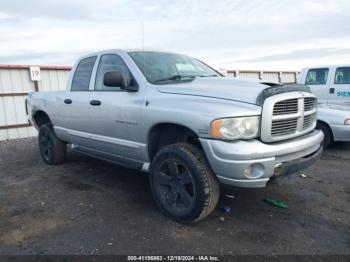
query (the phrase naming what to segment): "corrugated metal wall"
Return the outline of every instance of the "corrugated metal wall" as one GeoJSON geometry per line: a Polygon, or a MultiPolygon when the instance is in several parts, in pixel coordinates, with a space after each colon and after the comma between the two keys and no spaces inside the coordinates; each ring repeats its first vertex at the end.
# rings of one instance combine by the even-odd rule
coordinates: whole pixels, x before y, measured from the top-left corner
{"type": "Polygon", "coordinates": [[[296,83],[298,74],[298,72],[283,72],[281,76],[281,82],[286,83],[296,83]]]}
{"type": "MultiPolygon", "coordinates": [[[[36,130],[28,124],[25,111],[25,98],[27,93],[35,91],[35,86],[34,82],[30,80],[29,66],[16,66],[0,65],[0,140],[12,139],[32,136],[36,136],[36,130]]],[[[63,90],[65,89],[70,69],[69,67],[53,67],[45,66],[41,68],[41,81],[38,82],[38,87],[39,91],[46,91],[63,90]]]]}
{"type": "Polygon", "coordinates": [[[264,72],[262,76],[262,80],[268,82],[275,82],[279,83],[281,82],[280,79],[280,74],[276,72],[264,72]]]}
{"type": "MultiPolygon", "coordinates": [[[[36,87],[40,91],[51,91],[64,90],[66,87],[66,83],[69,75],[70,67],[41,66],[41,80],[36,85],[30,79],[29,66],[15,65],[0,65],[0,140],[22,138],[36,135],[37,131],[28,124],[25,111],[25,98],[27,93],[35,91],[36,87]]],[[[226,75],[246,79],[252,79],[273,82],[296,82],[297,72],[282,72],[260,71],[249,71],[229,70],[226,75]]]]}
{"type": "Polygon", "coordinates": [[[243,71],[237,70],[228,70],[227,72],[227,76],[234,77],[241,79],[254,80],[258,80],[270,82],[285,83],[295,83],[297,78],[298,72],[288,71],[283,72],[271,71],[255,71],[241,70],[243,71]]]}
{"type": "Polygon", "coordinates": [[[250,80],[251,79],[259,79],[260,76],[260,72],[254,72],[256,71],[249,72],[247,71],[241,72],[241,70],[237,76],[237,78],[250,80]]]}

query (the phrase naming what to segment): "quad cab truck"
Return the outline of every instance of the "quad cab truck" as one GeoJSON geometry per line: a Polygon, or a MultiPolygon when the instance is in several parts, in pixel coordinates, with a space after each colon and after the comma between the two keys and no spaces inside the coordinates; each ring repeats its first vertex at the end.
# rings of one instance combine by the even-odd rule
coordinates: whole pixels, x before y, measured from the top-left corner
{"type": "Polygon", "coordinates": [[[335,141],[346,141],[350,142],[350,65],[333,65],[331,66],[322,66],[303,68],[298,78],[298,83],[308,85],[311,89],[318,99],[318,111],[317,128],[323,131],[325,137],[324,140],[324,147],[327,147],[335,141]]]}
{"type": "Polygon", "coordinates": [[[269,181],[279,176],[292,174],[311,165],[320,157],[322,150],[323,133],[316,129],[317,100],[306,85],[283,85],[272,86],[224,77],[219,73],[199,60],[183,55],[165,52],[109,50],[87,55],[78,59],[71,72],[66,91],[30,93],[26,101],[29,121],[39,130],[39,145],[42,158],[47,164],[54,165],[63,162],[68,145],[73,150],[125,166],[149,172],[151,189],[156,203],[161,211],[167,216],[182,223],[191,223],[202,219],[211,213],[217,205],[220,192],[220,183],[232,186],[254,188],[265,187],[269,181]]]}

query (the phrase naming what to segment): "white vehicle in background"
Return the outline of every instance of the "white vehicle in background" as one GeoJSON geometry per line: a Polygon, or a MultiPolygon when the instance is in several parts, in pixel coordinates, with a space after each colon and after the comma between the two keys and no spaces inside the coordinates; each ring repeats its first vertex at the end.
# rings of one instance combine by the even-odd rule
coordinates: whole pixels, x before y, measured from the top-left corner
{"type": "Polygon", "coordinates": [[[317,97],[319,102],[318,109],[317,127],[322,130],[325,135],[324,144],[325,147],[329,146],[333,141],[350,141],[350,65],[334,65],[332,66],[323,66],[311,67],[302,69],[298,79],[298,83],[308,85],[317,97]]]}
{"type": "Polygon", "coordinates": [[[312,92],[316,95],[320,103],[337,104],[350,106],[350,65],[340,65],[338,66],[335,65],[331,66],[321,66],[306,68],[302,69],[298,78],[298,83],[307,85],[311,88],[312,92]]]}
{"type": "Polygon", "coordinates": [[[346,141],[350,142],[350,107],[333,104],[322,103],[318,105],[317,122],[317,127],[322,130],[325,136],[324,141],[324,147],[328,146],[334,141],[346,141]]]}

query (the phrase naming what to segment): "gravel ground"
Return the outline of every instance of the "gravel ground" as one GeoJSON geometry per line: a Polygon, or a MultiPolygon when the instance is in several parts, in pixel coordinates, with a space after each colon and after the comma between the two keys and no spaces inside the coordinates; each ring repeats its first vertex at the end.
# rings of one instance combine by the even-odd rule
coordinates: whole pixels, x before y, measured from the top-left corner
{"type": "Polygon", "coordinates": [[[225,188],[225,192],[233,195],[234,199],[223,198],[215,212],[206,219],[194,225],[187,226],[173,222],[159,213],[152,199],[147,175],[143,173],[90,158],[70,151],[65,163],[57,166],[49,166],[43,163],[39,155],[36,138],[0,142],[0,254],[271,254],[350,254],[350,144],[338,143],[324,153],[321,160],[304,172],[306,178],[295,176],[270,185],[264,189],[247,189],[225,188]],[[266,196],[283,201],[289,205],[289,209],[282,209],[268,204],[262,201],[266,196]],[[229,204],[232,212],[224,213],[220,207],[229,204]]]}

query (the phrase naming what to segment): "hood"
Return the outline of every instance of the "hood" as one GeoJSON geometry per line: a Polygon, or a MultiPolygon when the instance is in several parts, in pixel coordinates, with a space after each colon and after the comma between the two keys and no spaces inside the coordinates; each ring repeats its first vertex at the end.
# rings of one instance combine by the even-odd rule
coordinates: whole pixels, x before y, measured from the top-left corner
{"type": "Polygon", "coordinates": [[[256,100],[259,94],[268,86],[257,82],[244,80],[240,80],[232,78],[218,77],[197,77],[191,82],[187,82],[174,84],[164,85],[157,85],[158,91],[164,93],[177,94],[199,96],[230,100],[252,104],[257,104],[256,100]]]}

